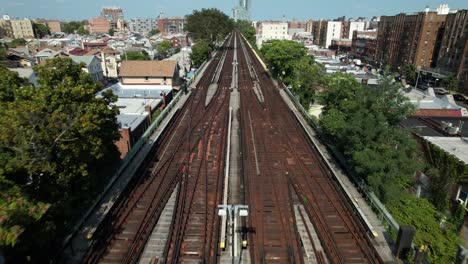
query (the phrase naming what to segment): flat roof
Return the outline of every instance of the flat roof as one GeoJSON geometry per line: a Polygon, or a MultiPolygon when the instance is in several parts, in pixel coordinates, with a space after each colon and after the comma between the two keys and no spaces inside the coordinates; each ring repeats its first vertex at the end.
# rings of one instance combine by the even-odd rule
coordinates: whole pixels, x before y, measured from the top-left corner
{"type": "Polygon", "coordinates": [[[458,126],[462,123],[462,127],[459,132],[462,137],[468,137],[468,117],[421,117],[411,116],[400,122],[401,126],[412,129],[415,133],[421,136],[442,137],[449,137],[442,131],[442,122],[452,123],[453,126],[458,126]]]}
{"type": "Polygon", "coordinates": [[[134,131],[142,122],[144,122],[149,114],[145,109],[146,106],[149,105],[152,111],[161,103],[162,99],[142,98],[119,98],[115,104],[119,109],[119,114],[117,117],[117,121],[120,123],[121,127],[127,127],[134,131]]]}
{"type": "Polygon", "coordinates": [[[97,94],[99,96],[105,91],[111,90],[112,92],[120,98],[139,98],[137,97],[146,98],[161,98],[161,93],[164,92],[167,96],[172,90],[172,85],[124,85],[119,82],[109,87],[104,89],[97,94]]]}
{"type": "Polygon", "coordinates": [[[466,138],[454,137],[424,137],[424,139],[428,141],[437,146],[448,153],[453,155],[456,157],[466,165],[468,165],[468,139],[466,138]]]}

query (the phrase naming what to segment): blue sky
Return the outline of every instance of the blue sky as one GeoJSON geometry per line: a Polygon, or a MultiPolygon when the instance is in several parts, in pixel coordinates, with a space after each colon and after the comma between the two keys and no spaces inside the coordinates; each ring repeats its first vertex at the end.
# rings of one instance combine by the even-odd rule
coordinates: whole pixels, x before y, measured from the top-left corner
{"type": "MultiPolygon", "coordinates": [[[[230,15],[232,7],[237,4],[238,0],[114,0],[0,0],[0,14],[7,14],[13,17],[46,18],[52,18],[68,20],[83,19],[98,16],[101,8],[105,6],[119,6],[123,8],[126,18],[141,17],[154,17],[162,10],[166,16],[183,16],[190,13],[195,9],[214,7],[219,9],[230,15]]],[[[361,16],[368,17],[383,15],[391,15],[403,12],[409,13],[423,10],[427,4],[432,10],[442,3],[447,3],[453,9],[468,9],[468,0],[451,0],[445,1],[429,0],[312,0],[252,0],[253,20],[261,20],[265,19],[280,20],[283,14],[288,18],[306,19],[335,18],[343,15],[348,18],[361,16]]]]}

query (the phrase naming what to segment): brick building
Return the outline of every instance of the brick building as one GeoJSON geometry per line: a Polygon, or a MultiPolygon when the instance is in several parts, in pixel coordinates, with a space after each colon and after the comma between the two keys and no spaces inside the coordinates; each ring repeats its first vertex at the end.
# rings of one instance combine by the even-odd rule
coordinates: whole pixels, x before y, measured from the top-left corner
{"type": "Polygon", "coordinates": [[[108,31],[112,28],[111,23],[111,21],[108,21],[105,17],[101,16],[98,17],[89,19],[89,23],[87,26],[87,28],[91,35],[92,34],[97,34],[108,33],[108,31]]]}
{"type": "Polygon", "coordinates": [[[106,20],[110,22],[110,24],[111,28],[116,29],[117,29],[117,24],[120,18],[122,21],[124,18],[124,16],[123,9],[119,7],[103,7],[101,10],[101,16],[105,18],[106,20]]]}
{"type": "Polygon", "coordinates": [[[325,46],[327,30],[328,22],[328,20],[319,20],[317,21],[313,21],[312,27],[312,31],[314,44],[320,46],[324,47],[325,46]]]}
{"type": "Polygon", "coordinates": [[[186,19],[187,18],[174,17],[172,18],[159,18],[157,23],[158,29],[160,32],[165,33],[170,33],[174,34],[179,33],[183,33],[185,29],[186,19]]]}
{"type": "Polygon", "coordinates": [[[448,14],[446,19],[444,32],[441,43],[441,46],[437,62],[437,68],[453,73],[460,82],[465,92],[468,92],[468,10],[458,10],[456,13],[448,14]]]}
{"type": "Polygon", "coordinates": [[[49,28],[50,33],[53,33],[62,32],[61,26],[61,22],[58,20],[42,19],[38,19],[34,21],[37,23],[45,25],[49,28]]]}
{"type": "Polygon", "coordinates": [[[363,59],[369,62],[375,61],[376,50],[377,42],[377,30],[367,30],[363,31],[355,31],[353,35],[352,41],[351,52],[356,58],[363,59]]]}
{"type": "Polygon", "coordinates": [[[383,64],[388,64],[394,69],[409,64],[413,64],[418,68],[435,66],[442,38],[443,28],[447,15],[443,12],[430,12],[427,7],[426,11],[410,15],[402,13],[394,16],[382,16],[379,23],[377,39],[377,52],[376,57],[379,62],[383,64]]]}

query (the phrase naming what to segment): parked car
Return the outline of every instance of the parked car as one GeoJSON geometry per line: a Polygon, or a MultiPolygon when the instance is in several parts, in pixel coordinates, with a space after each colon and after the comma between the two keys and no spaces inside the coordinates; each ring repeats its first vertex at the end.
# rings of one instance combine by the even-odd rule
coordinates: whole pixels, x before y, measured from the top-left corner
{"type": "Polygon", "coordinates": [[[450,94],[449,93],[449,92],[443,88],[434,88],[434,90],[435,94],[440,95],[450,94]]]}
{"type": "Polygon", "coordinates": [[[460,94],[453,94],[453,97],[455,101],[463,102],[467,102],[465,101],[467,100],[464,95],[460,94]]]}

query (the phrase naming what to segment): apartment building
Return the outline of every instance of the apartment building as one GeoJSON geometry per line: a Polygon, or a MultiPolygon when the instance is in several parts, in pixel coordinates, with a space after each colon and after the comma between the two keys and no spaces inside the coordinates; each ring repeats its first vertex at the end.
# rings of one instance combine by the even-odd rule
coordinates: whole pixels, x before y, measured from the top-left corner
{"type": "Polygon", "coordinates": [[[468,93],[468,10],[459,10],[455,13],[448,14],[445,23],[445,27],[441,43],[440,51],[438,55],[437,68],[453,73],[457,79],[461,81],[461,85],[468,93]]]}
{"type": "MultiPolygon", "coordinates": [[[[9,19],[5,20],[10,22],[11,27],[12,37],[15,38],[20,38],[29,39],[34,38],[34,33],[31,20],[27,19],[9,19]]],[[[8,23],[9,22],[4,22],[4,24],[8,23]]]]}
{"type": "Polygon", "coordinates": [[[372,30],[358,31],[354,31],[352,41],[351,52],[355,57],[360,59],[364,59],[369,62],[375,61],[376,50],[377,44],[377,29],[372,30]]]}
{"type": "Polygon", "coordinates": [[[89,24],[87,25],[87,29],[90,33],[91,34],[97,34],[108,33],[108,31],[112,28],[111,21],[107,20],[105,17],[101,16],[97,17],[89,19],[89,24]]]}
{"type": "Polygon", "coordinates": [[[152,31],[150,30],[158,29],[158,21],[157,19],[147,18],[135,18],[130,21],[129,27],[132,32],[137,32],[146,33],[152,31]]]}
{"type": "Polygon", "coordinates": [[[383,64],[389,64],[394,70],[407,64],[414,64],[417,68],[428,67],[434,67],[437,61],[443,33],[444,26],[447,15],[446,10],[430,11],[427,7],[425,11],[409,15],[403,13],[393,16],[382,16],[378,28],[377,45],[378,45],[376,57],[379,62],[383,64]]]}
{"type": "Polygon", "coordinates": [[[11,25],[10,17],[5,15],[0,18],[0,38],[8,37],[10,38],[14,38],[12,26],[11,25]]]}
{"type": "Polygon", "coordinates": [[[324,47],[327,48],[332,44],[332,40],[337,40],[341,39],[342,34],[343,24],[341,21],[328,21],[327,24],[326,32],[325,45],[324,47]]]}
{"type": "Polygon", "coordinates": [[[187,18],[173,17],[171,18],[159,18],[157,22],[158,26],[158,30],[163,33],[170,33],[172,34],[183,33],[185,29],[186,19],[187,18]]]}
{"type": "Polygon", "coordinates": [[[313,41],[315,45],[321,46],[323,47],[325,46],[327,30],[328,22],[328,20],[319,20],[317,21],[313,21],[312,26],[313,41]]]}
{"type": "Polygon", "coordinates": [[[256,42],[259,47],[263,44],[261,43],[271,40],[291,40],[291,36],[288,33],[288,23],[286,22],[272,21],[264,21],[257,24],[256,32],[257,34],[256,42]]]}

